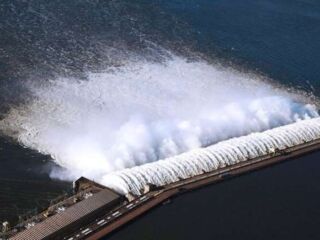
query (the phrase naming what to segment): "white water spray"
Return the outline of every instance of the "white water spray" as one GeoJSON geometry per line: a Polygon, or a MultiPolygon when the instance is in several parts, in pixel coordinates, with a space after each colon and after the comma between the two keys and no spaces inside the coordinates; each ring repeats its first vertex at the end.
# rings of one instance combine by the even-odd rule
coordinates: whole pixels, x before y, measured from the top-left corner
{"type": "Polygon", "coordinates": [[[189,62],[176,56],[164,63],[130,62],[121,67],[111,68],[102,73],[88,73],[88,80],[66,79],[57,79],[45,84],[28,82],[28,87],[33,95],[33,100],[12,109],[0,123],[0,130],[17,139],[22,144],[46,154],[50,154],[57,164],[63,167],[66,171],[52,171],[52,177],[73,180],[81,175],[100,181],[110,172],[163,159],[197,148],[207,146],[232,137],[246,135],[252,132],[258,132],[297,121],[319,116],[314,105],[299,103],[297,95],[288,93],[260,80],[255,76],[250,76],[228,69],[219,68],[204,62],[189,62]]]}
{"type": "Polygon", "coordinates": [[[155,162],[109,174],[104,177],[102,181],[103,184],[123,194],[130,192],[139,196],[142,192],[144,185],[151,184],[158,186],[163,186],[184,179],[199,175],[205,172],[209,172],[217,169],[268,154],[275,149],[281,150],[314,140],[320,139],[320,118],[314,118],[316,119],[306,120],[280,127],[260,133],[254,133],[249,135],[220,142],[214,145],[204,148],[197,149],[177,156],[155,162]]]}

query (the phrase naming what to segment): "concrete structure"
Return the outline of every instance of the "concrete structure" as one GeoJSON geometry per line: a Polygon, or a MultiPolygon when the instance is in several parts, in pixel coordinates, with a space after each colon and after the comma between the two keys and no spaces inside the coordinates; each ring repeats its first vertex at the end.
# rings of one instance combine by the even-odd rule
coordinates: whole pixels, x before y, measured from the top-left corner
{"type": "Polygon", "coordinates": [[[210,184],[216,183],[235,176],[264,167],[303,155],[320,149],[320,137],[316,139],[282,149],[270,149],[265,154],[221,168],[212,171],[204,172],[202,174],[175,182],[161,187],[156,187],[153,185],[145,185],[142,190],[143,193],[139,196],[131,195],[130,200],[101,185],[87,179],[81,178],[75,182],[74,187],[77,193],[70,198],[53,206],[54,211],[48,211],[46,216],[39,222],[28,221],[24,230],[14,235],[11,239],[21,240],[26,239],[38,240],[39,239],[54,239],[77,240],[82,239],[93,240],[98,239],[108,234],[159,204],[182,192],[194,189],[210,184]]]}
{"type": "Polygon", "coordinates": [[[256,170],[261,168],[300,156],[320,149],[320,139],[314,141],[289,148],[284,151],[275,151],[263,156],[220,169],[210,172],[188,179],[182,180],[178,182],[168,185],[161,189],[156,189],[140,196],[117,209],[112,212],[108,213],[101,218],[84,227],[84,228],[91,233],[83,234],[79,231],[65,238],[67,240],[77,240],[81,239],[92,240],[99,239],[103,237],[146,212],[161,203],[166,201],[174,196],[183,192],[192,190],[209,184],[213,184],[241,174],[256,170]]]}
{"type": "Polygon", "coordinates": [[[75,182],[75,190],[77,190],[76,194],[57,205],[49,207],[48,210],[43,213],[39,217],[40,221],[39,222],[34,219],[34,221],[30,220],[26,222],[24,230],[14,235],[9,239],[16,240],[24,240],[28,239],[32,240],[49,239],[61,239],[61,237],[67,234],[78,230],[80,226],[88,224],[93,220],[100,216],[105,212],[108,211],[122,203],[123,197],[111,190],[84,178],[81,178],[75,182]]]}

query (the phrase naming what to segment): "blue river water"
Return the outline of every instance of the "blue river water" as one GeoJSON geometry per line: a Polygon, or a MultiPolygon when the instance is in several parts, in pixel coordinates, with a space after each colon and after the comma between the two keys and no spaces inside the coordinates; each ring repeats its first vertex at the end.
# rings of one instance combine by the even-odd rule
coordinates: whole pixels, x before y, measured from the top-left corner
{"type": "Polygon", "coordinates": [[[123,240],[132,239],[219,239],[260,239],[264,240],[271,239],[319,239],[320,235],[318,227],[320,210],[318,209],[320,188],[318,182],[320,178],[319,170],[320,165],[319,161],[320,153],[315,153],[304,157],[293,160],[248,174],[237,177],[229,180],[178,196],[165,205],[160,206],[116,232],[106,239],[119,239],[123,240]]]}
{"type": "MultiPolygon", "coordinates": [[[[320,179],[319,166],[319,152],[304,157],[239,177],[174,198],[170,203],[159,207],[115,233],[109,239],[208,239],[320,239],[320,232],[318,226],[320,222],[318,205],[320,198],[320,188],[318,183],[320,179]]],[[[185,20],[197,29],[198,33],[197,41],[198,47],[204,51],[213,52],[218,56],[232,62],[257,69],[280,82],[298,88],[308,90],[319,96],[320,78],[319,62],[320,54],[320,4],[316,1],[265,1],[261,0],[257,1],[250,0],[238,1],[227,0],[225,1],[173,1],[168,8],[174,13],[182,15],[185,20]]]]}
{"type": "MultiPolygon", "coordinates": [[[[125,55],[128,48],[139,55],[146,55],[146,59],[154,61],[152,54],[145,50],[147,45],[140,39],[143,37],[177,53],[191,57],[188,52],[197,53],[210,60],[226,65],[257,72],[287,86],[306,91],[320,98],[320,2],[315,0],[186,0],[88,1],[82,0],[60,1],[17,1],[2,0],[0,6],[0,118],[12,107],[29,101],[30,94],[23,86],[26,79],[42,83],[55,76],[61,76],[85,78],[84,72],[97,70],[111,64],[115,64],[116,60],[101,51],[101,46],[117,46],[117,54],[125,55]]],[[[319,225],[320,221],[319,152],[305,157],[233,179],[177,197],[169,204],[159,207],[113,234],[109,239],[231,239],[320,239],[319,225]]],[[[13,140],[3,135],[0,139],[0,222],[6,219],[16,221],[18,216],[44,206],[52,199],[70,190],[70,183],[51,179],[48,174],[53,164],[49,156],[45,156],[35,151],[22,147],[13,140]]]]}

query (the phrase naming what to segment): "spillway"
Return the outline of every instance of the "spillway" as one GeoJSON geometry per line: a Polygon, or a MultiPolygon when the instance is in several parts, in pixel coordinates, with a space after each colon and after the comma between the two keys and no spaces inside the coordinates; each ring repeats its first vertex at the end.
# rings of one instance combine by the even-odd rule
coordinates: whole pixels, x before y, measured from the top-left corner
{"type": "Polygon", "coordinates": [[[144,186],[148,184],[152,184],[158,186],[164,186],[178,181],[182,179],[186,179],[208,172],[212,171],[241,162],[256,158],[262,156],[274,153],[274,152],[303,144],[320,138],[320,118],[312,118],[314,119],[302,120],[295,123],[258,133],[253,133],[249,135],[237,138],[233,138],[204,148],[199,148],[176,156],[135,167],[114,172],[103,177],[103,184],[123,194],[131,193],[136,195],[140,195],[144,186]]]}

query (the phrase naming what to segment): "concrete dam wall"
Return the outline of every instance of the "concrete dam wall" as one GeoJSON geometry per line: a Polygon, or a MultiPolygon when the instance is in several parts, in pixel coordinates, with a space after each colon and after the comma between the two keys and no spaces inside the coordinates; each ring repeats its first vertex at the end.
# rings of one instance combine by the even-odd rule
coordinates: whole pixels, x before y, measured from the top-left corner
{"type": "Polygon", "coordinates": [[[199,148],[176,156],[135,167],[111,173],[105,176],[103,180],[103,184],[123,194],[132,193],[136,195],[140,195],[144,186],[148,184],[152,184],[158,186],[164,186],[178,181],[182,179],[186,179],[208,172],[215,170],[241,162],[280,151],[309,142],[316,140],[320,138],[320,117],[311,119],[299,121],[295,123],[265,131],[260,133],[253,133],[249,135],[220,142],[205,148],[199,148]]]}

